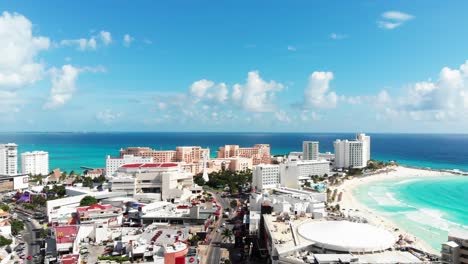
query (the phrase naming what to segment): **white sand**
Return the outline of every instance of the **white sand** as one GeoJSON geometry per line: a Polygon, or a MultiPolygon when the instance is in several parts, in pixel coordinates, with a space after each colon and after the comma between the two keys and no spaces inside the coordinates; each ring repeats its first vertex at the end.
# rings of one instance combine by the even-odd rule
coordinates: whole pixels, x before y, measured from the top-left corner
{"type": "Polygon", "coordinates": [[[354,178],[350,180],[346,180],[341,185],[336,188],[338,193],[342,192],[341,200],[339,203],[341,209],[347,209],[342,211],[346,216],[349,209],[353,209],[351,216],[361,216],[366,219],[371,224],[382,227],[394,233],[397,238],[401,234],[404,236],[412,238],[415,242],[410,246],[435,254],[440,255],[440,253],[423,241],[416,238],[415,236],[399,227],[390,220],[382,216],[375,213],[353,197],[352,190],[357,186],[377,181],[408,178],[421,177],[428,177],[441,176],[456,175],[449,172],[443,172],[431,170],[418,169],[399,166],[394,166],[384,171],[382,171],[374,175],[358,178],[354,178]],[[399,231],[393,231],[398,227],[399,231]],[[357,209],[360,211],[353,211],[357,209]]]}

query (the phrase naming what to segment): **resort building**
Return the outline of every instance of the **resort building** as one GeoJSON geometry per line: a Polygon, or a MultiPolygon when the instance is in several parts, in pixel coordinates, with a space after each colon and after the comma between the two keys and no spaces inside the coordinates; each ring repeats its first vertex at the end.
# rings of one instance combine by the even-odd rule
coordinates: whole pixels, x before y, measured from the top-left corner
{"type": "Polygon", "coordinates": [[[317,141],[304,141],[303,144],[303,157],[302,155],[303,160],[318,160],[319,158],[319,142],[317,141]]]}
{"type": "Polygon", "coordinates": [[[271,164],[270,148],[270,144],[257,144],[252,147],[248,148],[241,147],[238,145],[227,145],[220,147],[217,153],[217,158],[226,158],[237,157],[252,158],[253,165],[264,164],[271,164]]]}
{"type": "Polygon", "coordinates": [[[253,170],[252,183],[252,187],[256,189],[257,191],[261,192],[266,189],[275,188],[279,187],[280,181],[280,166],[271,164],[261,164],[256,166],[253,170]]]}
{"type": "Polygon", "coordinates": [[[106,174],[106,169],[104,168],[97,168],[95,169],[86,171],[86,172],[85,176],[93,178],[93,179],[106,174]]]}
{"type": "Polygon", "coordinates": [[[288,154],[287,161],[298,161],[303,159],[303,152],[291,152],[288,154]]]}
{"type": "Polygon", "coordinates": [[[112,191],[123,192],[135,198],[140,201],[175,201],[187,199],[191,194],[192,188],[194,188],[193,179],[193,174],[183,170],[181,163],[136,163],[132,164],[126,164],[122,166],[115,172],[114,176],[109,178],[110,185],[112,191]]]}
{"type": "Polygon", "coordinates": [[[218,158],[209,160],[207,166],[208,172],[219,171],[223,170],[238,171],[252,170],[253,167],[252,158],[236,157],[233,157],[229,158],[218,158]]]}
{"type": "Polygon", "coordinates": [[[366,136],[365,134],[357,134],[356,139],[354,140],[337,140],[334,142],[335,156],[335,168],[363,168],[367,166],[367,163],[370,159],[370,136],[366,136]]]}
{"type": "Polygon", "coordinates": [[[21,154],[21,173],[25,174],[38,175],[48,175],[50,171],[49,170],[49,157],[48,152],[42,151],[35,151],[31,152],[25,152],[21,154]]]}
{"type": "Polygon", "coordinates": [[[303,181],[310,180],[312,176],[324,176],[325,174],[330,175],[330,165],[329,161],[323,160],[305,160],[303,161],[293,161],[280,164],[280,177],[281,185],[290,188],[300,188],[300,182],[303,181]]]}
{"type": "Polygon", "coordinates": [[[442,244],[441,255],[441,262],[444,264],[468,264],[468,230],[464,229],[454,229],[449,231],[448,242],[442,244]]]}
{"type": "Polygon", "coordinates": [[[18,166],[17,161],[18,163],[17,150],[17,145],[13,143],[9,143],[7,144],[0,144],[0,175],[16,175],[18,171],[18,166]]]}
{"type": "Polygon", "coordinates": [[[106,176],[110,176],[114,175],[115,171],[122,166],[126,164],[141,163],[153,163],[153,157],[145,156],[136,156],[132,154],[126,154],[119,157],[115,157],[107,156],[106,163],[106,176]]]}

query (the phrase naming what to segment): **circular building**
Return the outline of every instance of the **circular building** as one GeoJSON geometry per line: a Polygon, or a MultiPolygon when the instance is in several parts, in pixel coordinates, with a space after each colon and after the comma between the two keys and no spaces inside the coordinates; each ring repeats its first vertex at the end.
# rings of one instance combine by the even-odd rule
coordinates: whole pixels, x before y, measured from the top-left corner
{"type": "Polygon", "coordinates": [[[396,241],[396,239],[392,233],[386,230],[369,224],[357,223],[346,221],[320,221],[318,222],[311,222],[302,224],[298,228],[298,233],[307,240],[315,242],[315,246],[321,248],[337,252],[348,252],[352,253],[357,252],[373,252],[386,250],[392,246],[396,241]]]}

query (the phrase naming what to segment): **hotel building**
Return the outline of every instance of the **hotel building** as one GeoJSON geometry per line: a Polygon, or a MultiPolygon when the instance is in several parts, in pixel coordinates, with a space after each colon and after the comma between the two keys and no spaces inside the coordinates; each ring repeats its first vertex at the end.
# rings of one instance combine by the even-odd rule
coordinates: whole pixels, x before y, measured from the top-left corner
{"type": "Polygon", "coordinates": [[[317,141],[304,141],[303,144],[303,160],[318,160],[319,158],[319,142],[317,141]]]}
{"type": "Polygon", "coordinates": [[[126,164],[139,163],[153,163],[153,157],[143,156],[135,156],[132,154],[125,154],[120,157],[115,157],[107,156],[106,163],[106,175],[108,176],[112,176],[115,172],[117,169],[126,164]]]}
{"type": "Polygon", "coordinates": [[[348,168],[350,167],[355,168],[363,168],[367,166],[367,163],[370,159],[370,136],[366,136],[365,134],[357,134],[356,139],[354,140],[337,140],[334,142],[335,156],[335,168],[348,168]]]}
{"type": "Polygon", "coordinates": [[[217,158],[226,158],[237,157],[252,158],[253,165],[264,164],[271,164],[270,145],[268,144],[257,144],[252,147],[248,148],[243,148],[238,145],[227,145],[220,147],[217,153],[217,158]]]}
{"type": "Polygon", "coordinates": [[[468,230],[464,229],[455,229],[449,231],[448,242],[442,244],[441,257],[441,263],[446,264],[468,264],[468,230]]]}
{"type": "Polygon", "coordinates": [[[300,188],[300,181],[310,180],[311,176],[322,176],[326,174],[330,174],[330,165],[329,161],[323,160],[305,160],[303,161],[296,161],[288,162],[280,164],[280,173],[281,185],[285,187],[292,188],[300,188]]]}
{"type": "Polygon", "coordinates": [[[253,172],[252,185],[257,191],[261,192],[265,189],[269,189],[278,187],[280,183],[280,166],[271,164],[262,164],[255,166],[253,172]]]}
{"type": "Polygon", "coordinates": [[[16,175],[18,171],[17,158],[17,145],[13,143],[10,143],[6,144],[0,144],[0,175],[16,175]]]}
{"type": "Polygon", "coordinates": [[[21,154],[21,174],[42,175],[48,175],[50,171],[49,170],[49,159],[48,152],[42,151],[35,151],[31,152],[25,152],[21,154]]]}

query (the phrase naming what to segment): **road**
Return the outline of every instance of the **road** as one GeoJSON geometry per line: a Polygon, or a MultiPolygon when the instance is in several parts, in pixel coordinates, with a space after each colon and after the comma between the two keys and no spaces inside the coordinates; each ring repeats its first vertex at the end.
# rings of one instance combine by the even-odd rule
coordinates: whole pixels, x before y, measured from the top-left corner
{"type": "MultiPolygon", "coordinates": [[[[30,217],[21,212],[17,211],[16,211],[18,218],[23,221],[25,228],[25,230],[21,232],[22,235],[26,245],[26,253],[27,251],[26,257],[29,256],[33,256],[40,253],[40,246],[36,243],[36,239],[37,239],[35,230],[41,227],[32,219],[31,221],[26,220],[30,217]]],[[[29,260],[25,260],[25,263],[35,263],[33,258],[32,260],[28,261],[29,260]]]]}

